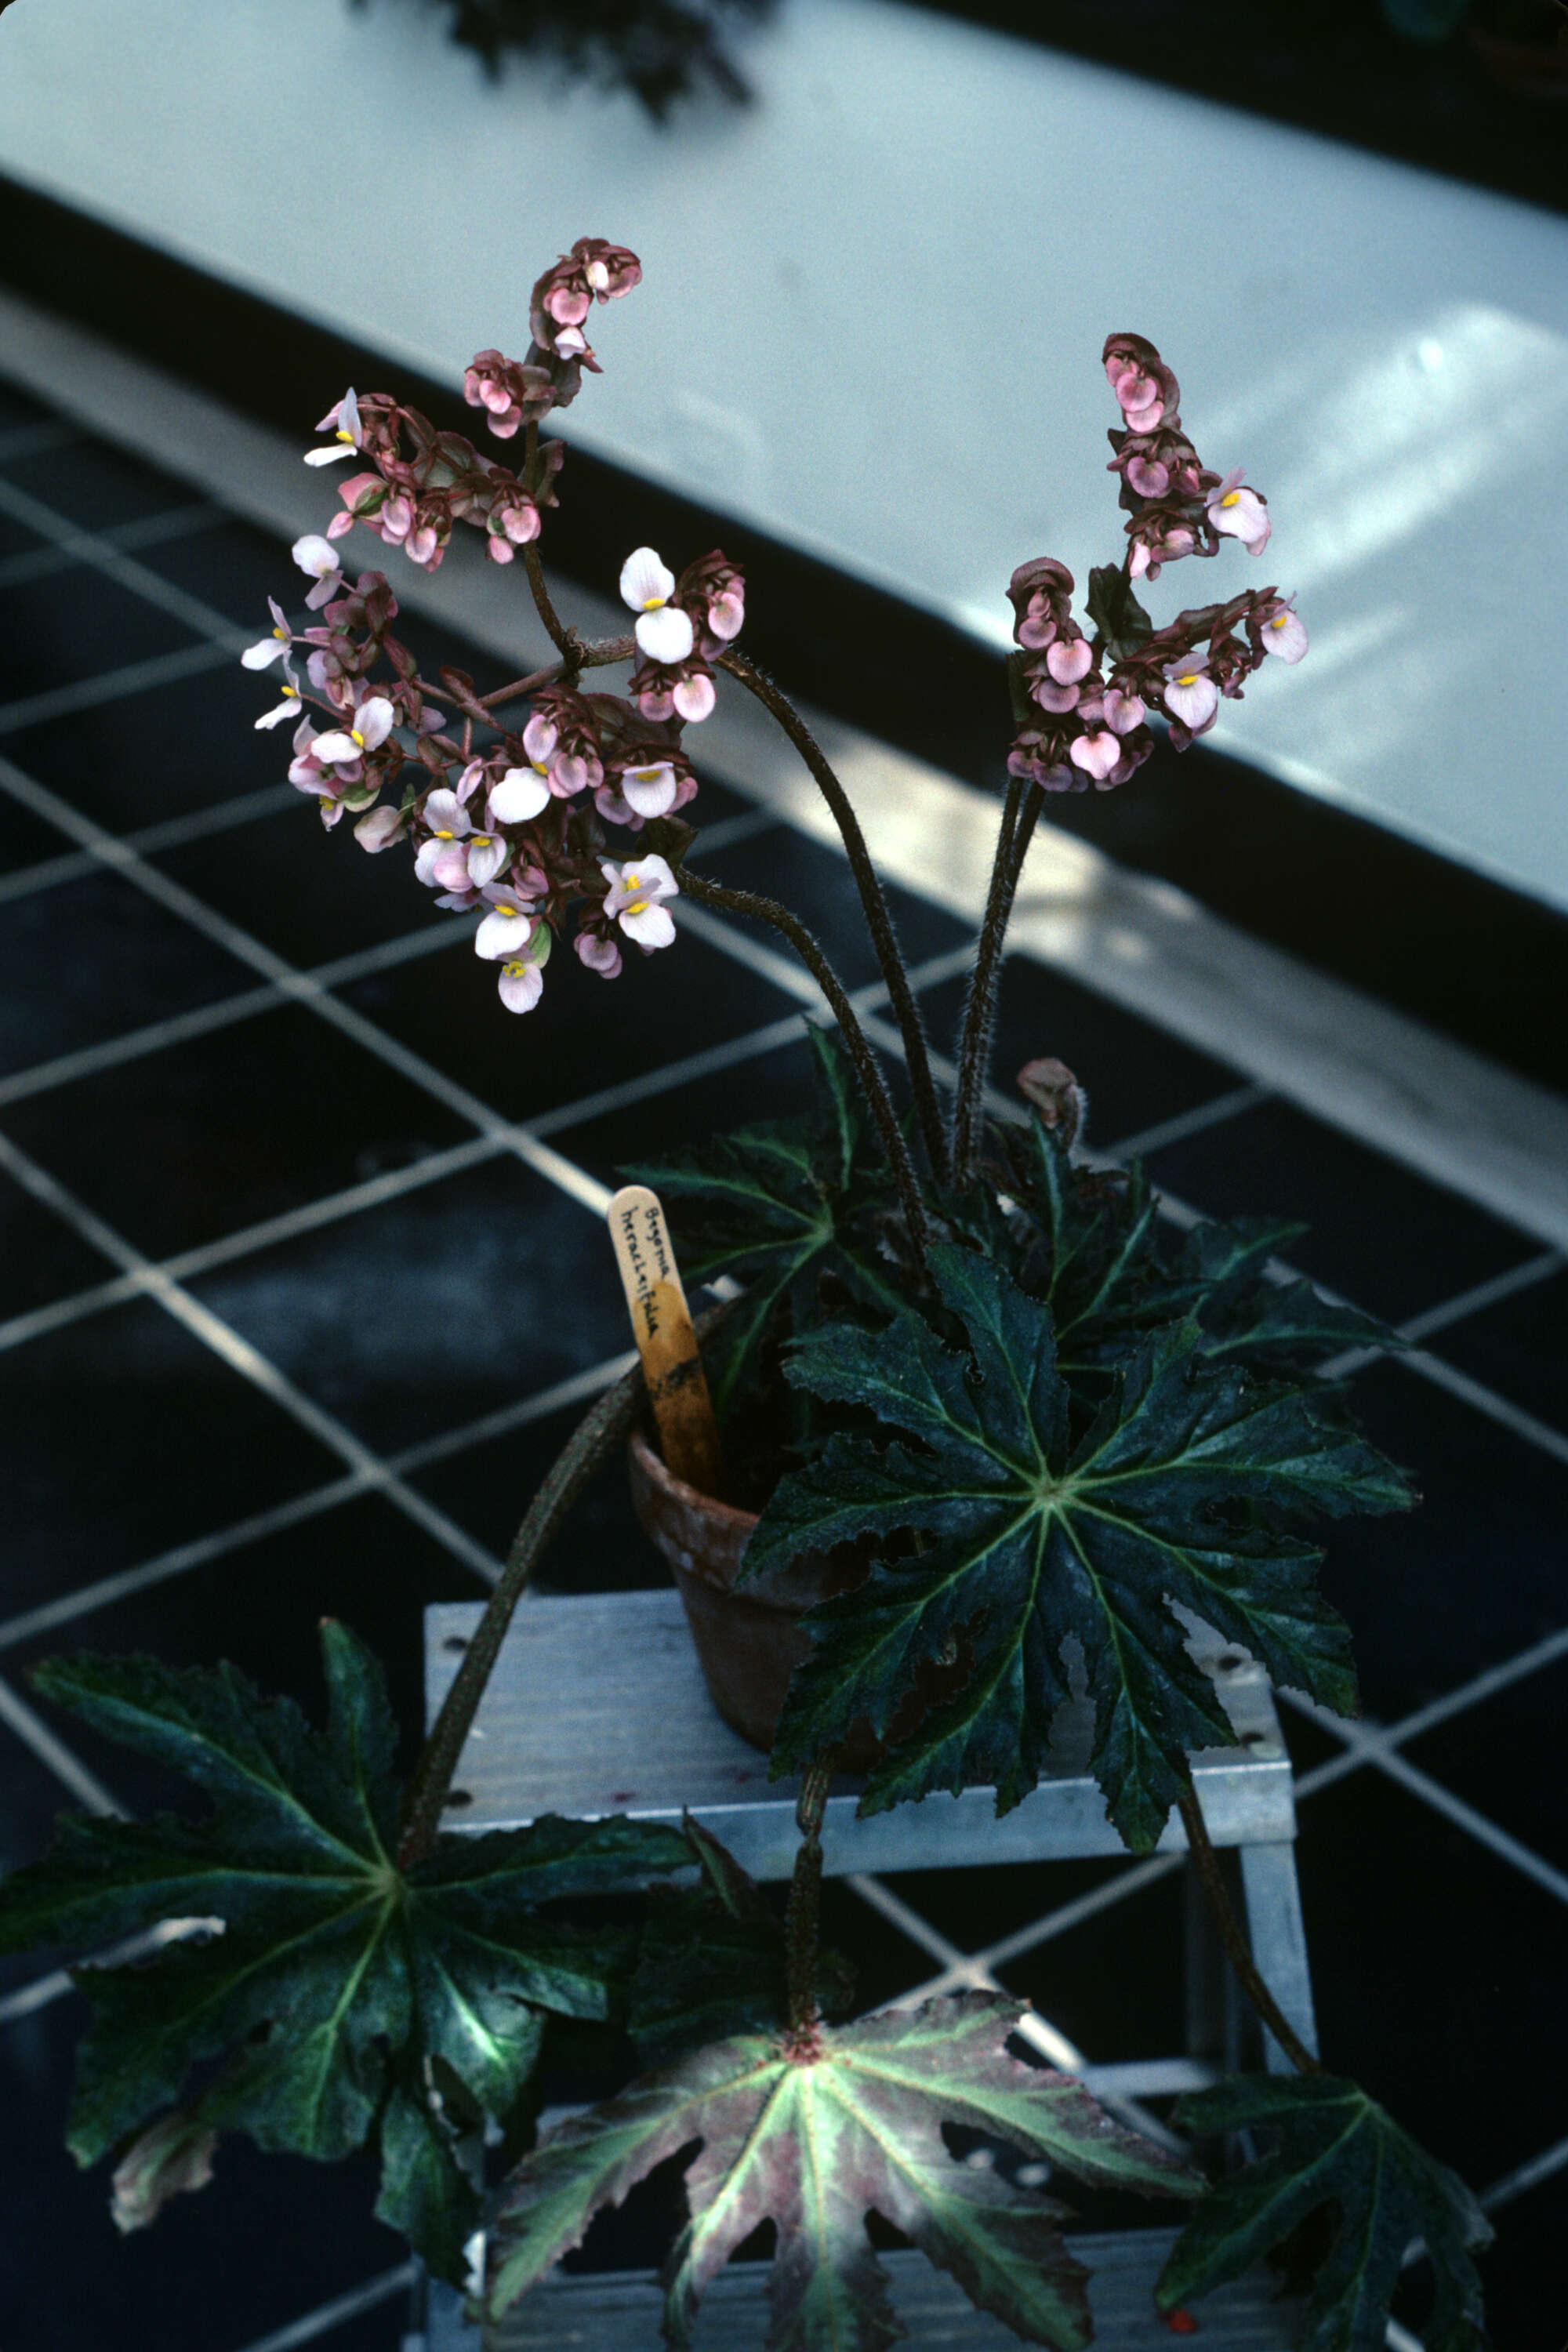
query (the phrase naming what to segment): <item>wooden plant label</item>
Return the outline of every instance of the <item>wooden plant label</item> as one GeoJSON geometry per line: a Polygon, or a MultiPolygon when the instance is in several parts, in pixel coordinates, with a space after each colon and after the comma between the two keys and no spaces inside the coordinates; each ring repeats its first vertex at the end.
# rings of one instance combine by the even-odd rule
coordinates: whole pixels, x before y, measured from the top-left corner
{"type": "Polygon", "coordinates": [[[659,1199],[649,1187],[636,1184],[624,1187],[612,1197],[606,1214],[666,1465],[676,1475],[706,1495],[721,1496],[725,1480],[716,1423],[691,1319],[659,1199]]]}

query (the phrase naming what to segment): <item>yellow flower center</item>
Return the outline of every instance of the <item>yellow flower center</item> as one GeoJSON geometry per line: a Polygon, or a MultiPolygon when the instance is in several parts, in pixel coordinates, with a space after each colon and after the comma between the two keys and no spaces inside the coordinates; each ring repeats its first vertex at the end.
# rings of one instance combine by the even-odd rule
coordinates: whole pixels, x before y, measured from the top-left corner
{"type": "Polygon", "coordinates": [[[545,762],[536,760],[531,763],[535,772],[542,775],[548,776],[548,768],[545,762]]]}
{"type": "Polygon", "coordinates": [[[324,812],[336,805],[332,796],[323,794],[319,797],[319,807],[324,812]]]}
{"type": "Polygon", "coordinates": [[[512,960],[503,964],[502,970],[504,976],[514,977],[522,976],[528,968],[522,961],[512,960]]]}
{"type": "Polygon", "coordinates": [[[437,829],[435,834],[434,838],[444,841],[451,841],[455,836],[451,831],[437,829]]]}
{"type": "Polygon", "coordinates": [[[1222,497],[1218,503],[1225,508],[1229,508],[1239,502],[1240,491],[1233,489],[1222,497]]]}
{"type": "Polygon", "coordinates": [[[285,683],[280,689],[281,696],[285,698],[299,698],[299,689],[291,685],[285,683]]]}
{"type": "Polygon", "coordinates": [[[284,643],[290,643],[290,634],[286,628],[275,625],[272,633],[275,638],[284,643]]]}
{"type": "Polygon", "coordinates": [[[497,911],[507,918],[516,918],[519,912],[518,908],[513,905],[504,902],[497,902],[497,911]]]}
{"type": "Polygon", "coordinates": [[[336,438],[350,447],[356,446],[353,433],[346,427],[340,425],[336,430],[336,438]]]}
{"type": "Polygon", "coordinates": [[[365,745],[365,740],[363,734],[357,729],[350,730],[351,739],[362,751],[365,745]]]}
{"type": "MultiPolygon", "coordinates": [[[[474,835],[472,838],[473,845],[479,846],[487,846],[491,845],[491,836],[474,835]]],[[[443,838],[451,836],[444,835],[443,838]]]]}
{"type": "Polygon", "coordinates": [[[647,909],[647,903],[646,899],[638,898],[628,905],[623,911],[634,915],[639,915],[647,909]]]}
{"type": "Polygon", "coordinates": [[[1282,612],[1269,620],[1268,625],[1276,630],[1281,629],[1285,626],[1289,616],[1282,612]]]}
{"type": "Polygon", "coordinates": [[[1178,686],[1184,688],[1190,688],[1197,682],[1197,674],[1194,672],[1180,676],[1175,681],[1178,686]]]}
{"type": "Polygon", "coordinates": [[[649,612],[660,609],[665,605],[668,600],[662,596],[656,596],[645,599],[640,608],[644,612],[649,612]]]}

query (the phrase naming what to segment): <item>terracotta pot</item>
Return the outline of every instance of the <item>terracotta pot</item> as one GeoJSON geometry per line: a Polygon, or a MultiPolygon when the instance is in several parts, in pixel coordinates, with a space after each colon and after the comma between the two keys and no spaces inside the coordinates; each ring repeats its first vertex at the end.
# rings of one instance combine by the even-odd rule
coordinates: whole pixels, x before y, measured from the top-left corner
{"type": "MultiPolygon", "coordinates": [[[[643,1432],[635,1429],[628,1443],[628,1464],[633,1503],[640,1524],[671,1567],[710,1696],[723,1720],[758,1748],[770,1750],[794,1670],[809,1654],[812,1644],[798,1621],[816,1603],[864,1580],[869,1564],[864,1549],[847,1548],[831,1555],[807,1554],[736,1586],[741,1562],[759,1516],[704,1495],[670,1473],[643,1432]]],[[[864,1724],[852,1732],[840,1756],[845,1769],[864,1771],[882,1751],[864,1724]]]]}

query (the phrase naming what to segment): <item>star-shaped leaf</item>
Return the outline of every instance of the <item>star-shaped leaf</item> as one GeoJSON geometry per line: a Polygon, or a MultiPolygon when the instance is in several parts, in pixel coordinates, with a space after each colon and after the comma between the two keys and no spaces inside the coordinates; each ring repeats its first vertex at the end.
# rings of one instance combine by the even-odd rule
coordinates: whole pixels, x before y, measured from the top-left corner
{"type": "Polygon", "coordinates": [[[1480,2283],[1470,2254],[1491,2242],[1491,2227],[1458,2176],[1429,2156],[1351,2080],[1312,2076],[1235,2080],[1184,2100],[1177,2111],[1182,2125],[1205,2137],[1244,2129],[1268,2131],[1275,2141],[1268,2153],[1220,2181],[1197,2208],[1171,2253],[1157,2289],[1158,2303],[1169,2311],[1241,2274],[1328,2207],[1334,2225],[1312,2286],[1300,2352],[1382,2352],[1393,2292],[1414,2241],[1423,2241],[1436,2280],[1432,2313],[1421,2329],[1426,2352],[1482,2352],[1486,2340],[1480,2283]]]}
{"type": "Polygon", "coordinates": [[[772,2277],[770,2352],[879,2352],[900,2334],[864,2222],[873,2210],[906,2234],[978,2304],[1030,2343],[1077,2348],[1091,2336],[1084,2269],[1068,2254],[1057,2229],[1062,2209],[997,2170],[973,2170],[953,2158],[942,2135],[944,2123],[974,2126],[1088,2182],[1154,2193],[1192,2195],[1201,2184],[1178,2160],[1112,2123],[1077,2082],[1033,2068],[1005,2048],[1023,2008],[997,1995],[967,1994],[789,2041],[752,2035],[712,2045],[546,2136],[513,2175],[495,2227],[489,2310],[496,2317],[582,2239],[593,2218],[663,2160],[699,2143],[686,2177],[690,2217],[666,2265],[665,2339],[684,2347],[702,2291],[743,2239],[770,2218],[778,2230],[772,2277]]]}
{"type": "Polygon", "coordinates": [[[878,1562],[864,1584],[810,1612],[815,1651],[794,1678],[774,1748],[775,1771],[800,1766],[838,1743],[862,1715],[883,1735],[926,1665],[968,1657],[963,1688],[931,1707],[872,1771],[861,1806],[870,1811],[941,1789],[994,1781],[1000,1811],[1027,1795],[1045,1763],[1055,1710],[1074,1694],[1063,1644],[1077,1642],[1096,1722],[1090,1762],[1119,1832],[1138,1851],[1156,1842],[1170,1805],[1190,1787],[1186,1751],[1234,1738],[1211,1682],[1190,1659],[1173,1602],[1252,1651],[1275,1678],[1346,1713],[1356,1702],[1347,1631],[1315,1587],[1320,1555],[1292,1531],[1309,1515],[1397,1509],[1411,1499],[1400,1473],[1334,1417],[1331,1393],[1268,1379],[1208,1356],[1194,1319],[1158,1331],[1123,1368],[1087,1428],[1056,1365],[1051,1315],[985,1258],[944,1244],[929,1257],[940,1303],[968,1344],[954,1349],[912,1310],[874,1337],[849,1326],[822,1327],[791,1351],[790,1378],[871,1415],[876,1434],[834,1436],[806,1469],[782,1481],[748,1549],[747,1570],[877,1535],[914,1538],[878,1562]]]}
{"type": "Polygon", "coordinates": [[[184,1671],[143,1657],[52,1660],[36,1672],[37,1686],[100,1730],[186,1773],[215,1802],[205,1822],[67,1817],[53,1852],[0,1885],[0,1948],[98,1946],[169,1916],[214,1921],[222,1932],[166,1949],[153,1966],[79,1969],[95,2017],[79,2050],[68,2144],[89,2165],[178,2099],[192,2069],[221,2062],[180,2127],[188,2145],[217,2127],[242,2129],[264,2147],[331,2158],[378,2137],[383,2158],[381,2211],[445,2270],[455,2270],[476,2209],[431,2083],[455,2083],[481,2112],[501,2117],[519,2097],[535,2062],[546,2011],[588,2020],[606,2016],[620,1940],[569,1926],[543,1906],[680,1866],[689,1856],[678,1836],[618,1820],[580,1824],[547,1817],[523,1831],[440,1840],[430,1858],[402,1874],[393,1861],[400,1790],[391,1766],[395,1734],[379,1664],[349,1631],[329,1621],[321,1629],[329,1716],[318,1735],[290,1700],[261,1697],[233,1667],[184,1671]]]}
{"type": "Polygon", "coordinates": [[[848,1059],[832,1034],[808,1024],[818,1099],[817,1118],[753,1125],[658,1162],[629,1167],[624,1174],[656,1189],[665,1206],[688,1282],[704,1282],[726,1276],[745,1282],[745,1294],[728,1315],[710,1378],[716,1405],[722,1415],[754,1373],[758,1348],[784,1300],[790,1302],[797,1332],[813,1323],[821,1279],[833,1276],[849,1296],[889,1313],[902,1306],[902,1295],[876,1247],[874,1212],[891,1192],[884,1167],[866,1140],[848,1059]]]}

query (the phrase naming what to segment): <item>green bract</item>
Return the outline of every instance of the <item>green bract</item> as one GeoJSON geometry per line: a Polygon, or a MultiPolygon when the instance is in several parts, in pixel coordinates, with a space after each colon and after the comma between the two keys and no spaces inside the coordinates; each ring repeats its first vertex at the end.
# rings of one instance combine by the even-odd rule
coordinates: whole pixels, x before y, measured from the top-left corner
{"type": "Polygon", "coordinates": [[[1307,1514],[1401,1508],[1412,1498],[1401,1474],[1333,1417],[1331,1392],[1256,1376],[1209,1353],[1195,1318],[1160,1330],[1115,1371],[1107,1398],[1083,1429],[1056,1360],[1052,1314],[985,1258],[947,1244],[930,1254],[934,1289],[966,1344],[951,1347],[912,1310],[875,1336],[846,1325],[818,1328],[792,1350],[788,1376],[818,1396],[866,1409],[879,1434],[833,1436],[809,1467],[781,1483],[747,1551],[749,1569],[870,1537],[912,1536],[909,1556],[880,1559],[863,1585],[811,1612],[814,1654],[796,1673],[774,1750],[775,1769],[790,1769],[835,1746],[862,1715],[882,1734],[927,1667],[965,1656],[963,1688],[931,1707],[871,1773],[862,1808],[872,1811],[937,1790],[994,1781],[1002,1811],[1029,1793],[1044,1764],[1055,1710],[1073,1695],[1064,1643],[1077,1641],[1095,1718],[1091,1764],[1119,1832],[1138,1851],[1155,1843],[1170,1805],[1191,1786],[1185,1751],[1233,1739],[1210,1681],[1188,1658],[1173,1602],[1255,1652],[1275,1677],[1345,1713],[1356,1705],[1348,1633],[1315,1587],[1320,1556],[1291,1531],[1307,1514]]]}
{"type": "Polygon", "coordinates": [[[993,2170],[972,2170],[953,2158],[942,2136],[944,2122],[976,2126],[1087,2182],[1153,2193],[1193,2195],[1202,2182],[1174,2158],[1112,2124],[1080,2084],[1015,2059],[1005,2047],[1025,2005],[988,1994],[966,1994],[813,2034],[797,2048],[775,2037],[749,2036],[714,2044],[546,2136],[513,2175],[494,2233],[489,2311],[496,2317],[583,2238],[594,2215],[679,2149],[701,2142],[686,2177],[690,2218],[665,2268],[667,2343],[686,2347],[700,2294],[740,2242],[769,2218],[777,2225],[769,2341],[780,2352],[879,2352],[901,2335],[864,2222],[868,2211],[881,2214],[1026,2342],[1078,2348],[1092,2335],[1083,2267],[1068,2255],[1056,2229],[1062,2209],[993,2170]]]}
{"type": "MultiPolygon", "coordinates": [[[[96,2014],[79,2052],[68,2144],[80,2163],[90,2165],[178,2098],[192,2070],[221,2062],[174,2133],[182,2149],[218,2128],[242,2129],[263,2147],[332,2158],[376,2140],[383,2162],[379,2211],[443,2270],[456,2273],[478,2202],[454,2157],[455,2130],[437,2093],[500,2118],[517,2102],[535,2063],[546,2012],[589,2020],[606,2016],[618,1940],[554,1921],[539,1906],[680,1866],[690,1858],[678,1835],[617,1820],[585,1824],[546,1818],[523,1830],[443,1841],[405,1875],[393,1863],[400,1789],[391,1769],[395,1733],[381,1667],[350,1631],[328,1620],[321,1628],[329,1714],[319,1735],[289,1699],[263,1699],[233,1667],[184,1672],[144,1657],[53,1660],[37,1671],[37,1686],[102,1731],[184,1772],[215,1801],[210,1818],[195,1826],[164,1815],[146,1824],[68,1816],[51,1853],[0,1885],[0,1948],[104,1943],[169,1915],[222,1923],[210,1940],[167,1948],[153,1966],[78,1970],[96,2014]]],[[[149,2219],[173,2184],[157,2138],[144,2136],[123,2189],[130,2220],[149,2219]]]]}
{"type": "Polygon", "coordinates": [[[1486,2341],[1480,2282],[1469,2253],[1489,2244],[1494,2232],[1458,2176],[1423,2151],[1354,2082],[1322,2075],[1236,2080],[1182,2101],[1176,2120],[1203,2137],[1260,2127],[1276,2135],[1271,2152],[1217,2183],[1199,2205],[1170,2256],[1156,2292],[1167,2310],[1240,2275],[1325,2207],[1332,2209],[1333,2236],[1319,2260],[1299,2352],[1383,2352],[1391,2299],[1412,2242],[1420,2240],[1432,2258],[1436,2294],[1421,2335],[1426,2352],[1481,2352],[1486,2341]]]}

